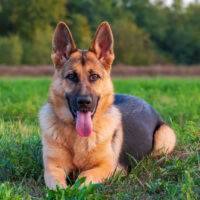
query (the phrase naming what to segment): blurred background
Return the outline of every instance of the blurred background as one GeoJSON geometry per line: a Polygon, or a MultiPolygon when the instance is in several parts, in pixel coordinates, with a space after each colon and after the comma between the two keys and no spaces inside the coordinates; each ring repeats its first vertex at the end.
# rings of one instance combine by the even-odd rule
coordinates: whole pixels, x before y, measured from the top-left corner
{"type": "Polygon", "coordinates": [[[52,37],[57,23],[62,20],[66,22],[70,28],[78,48],[87,49],[98,26],[103,21],[108,21],[112,28],[115,40],[115,53],[116,57],[114,65],[127,66],[135,66],[170,65],[176,66],[185,65],[189,67],[200,63],[200,0],[100,0],[50,0],[46,1],[40,0],[0,0],[0,64],[5,66],[40,65],[48,65],[52,63],[50,58],[52,37]]]}

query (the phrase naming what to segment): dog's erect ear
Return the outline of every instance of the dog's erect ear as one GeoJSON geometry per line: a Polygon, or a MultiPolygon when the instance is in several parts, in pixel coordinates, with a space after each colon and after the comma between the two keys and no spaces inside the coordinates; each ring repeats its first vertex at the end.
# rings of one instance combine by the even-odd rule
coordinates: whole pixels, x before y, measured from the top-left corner
{"type": "Polygon", "coordinates": [[[95,53],[97,57],[107,70],[111,68],[110,67],[114,59],[113,46],[113,37],[111,29],[108,23],[107,22],[103,22],[99,27],[90,46],[89,50],[95,53]]]}
{"type": "Polygon", "coordinates": [[[53,44],[52,54],[51,56],[54,63],[56,67],[58,67],[62,66],[65,61],[70,58],[71,53],[72,53],[77,50],[76,46],[69,28],[68,27],[64,22],[59,22],[56,28],[53,39],[52,46],[53,44]]]}

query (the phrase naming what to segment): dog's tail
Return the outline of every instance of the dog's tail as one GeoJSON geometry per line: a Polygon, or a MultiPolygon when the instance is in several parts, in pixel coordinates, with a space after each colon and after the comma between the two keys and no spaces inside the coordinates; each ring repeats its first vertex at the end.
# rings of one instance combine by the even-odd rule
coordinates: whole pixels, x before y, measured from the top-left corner
{"type": "Polygon", "coordinates": [[[154,142],[152,156],[158,156],[164,154],[168,154],[172,152],[176,144],[176,136],[174,131],[166,124],[162,124],[156,131],[154,134],[154,142]]]}

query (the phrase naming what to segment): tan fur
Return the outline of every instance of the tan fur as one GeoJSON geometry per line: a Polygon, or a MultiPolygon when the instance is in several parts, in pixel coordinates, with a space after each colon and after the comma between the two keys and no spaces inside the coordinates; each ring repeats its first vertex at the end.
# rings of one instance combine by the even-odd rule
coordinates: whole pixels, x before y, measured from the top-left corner
{"type": "Polygon", "coordinates": [[[154,156],[158,156],[164,154],[168,154],[172,152],[176,144],[176,137],[174,132],[168,125],[164,124],[155,132],[154,139],[153,153],[151,154],[154,156]]]}
{"type": "Polygon", "coordinates": [[[112,141],[113,134],[115,129],[121,126],[121,117],[119,111],[113,106],[110,107],[99,120],[96,120],[92,134],[87,138],[81,138],[76,132],[75,128],[70,124],[66,124],[59,120],[56,116],[51,105],[52,104],[47,104],[40,110],[40,124],[43,134],[43,157],[45,169],[45,182],[49,188],[55,189],[57,182],[62,187],[66,187],[65,176],[71,172],[81,169],[80,177],[87,176],[86,183],[87,185],[91,180],[93,183],[102,182],[107,177],[112,174],[117,166],[118,158],[122,141],[122,132],[118,130],[116,138],[112,141]]]}

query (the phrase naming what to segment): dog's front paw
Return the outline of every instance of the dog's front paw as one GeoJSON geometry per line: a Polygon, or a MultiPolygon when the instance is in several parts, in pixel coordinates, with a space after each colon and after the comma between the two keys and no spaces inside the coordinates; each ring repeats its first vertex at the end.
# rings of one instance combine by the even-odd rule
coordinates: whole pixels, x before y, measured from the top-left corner
{"type": "Polygon", "coordinates": [[[45,183],[49,189],[56,190],[56,188],[57,190],[56,185],[59,185],[59,187],[64,189],[68,186],[67,185],[65,181],[60,181],[56,180],[53,176],[46,174],[45,173],[44,180],[45,178],[45,183]]]}
{"type": "Polygon", "coordinates": [[[86,179],[84,183],[83,184],[83,185],[88,186],[90,182],[93,184],[101,183],[102,182],[99,178],[98,180],[98,177],[95,177],[93,173],[92,175],[92,173],[88,171],[85,171],[81,173],[78,177],[78,179],[83,178],[81,177],[86,177],[86,179]]]}

